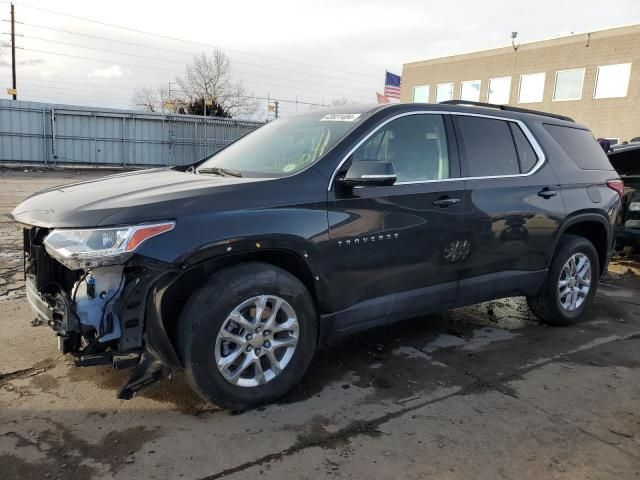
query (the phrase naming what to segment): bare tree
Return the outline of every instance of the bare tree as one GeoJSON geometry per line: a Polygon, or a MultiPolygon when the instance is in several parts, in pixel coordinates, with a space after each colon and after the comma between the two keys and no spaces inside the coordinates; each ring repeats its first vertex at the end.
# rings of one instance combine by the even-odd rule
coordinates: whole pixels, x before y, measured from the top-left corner
{"type": "Polygon", "coordinates": [[[230,114],[237,117],[252,117],[258,109],[258,103],[247,91],[242,82],[234,78],[230,59],[222,50],[214,49],[208,54],[203,52],[199,55],[195,55],[192,63],[186,67],[185,75],[176,79],[181,91],[182,100],[187,104],[193,104],[199,102],[209,102],[217,105],[230,114]]]}
{"type": "Polygon", "coordinates": [[[132,102],[133,107],[137,109],[149,112],[170,113],[176,111],[176,102],[171,102],[169,96],[168,90],[163,88],[147,87],[140,87],[135,90],[133,95],[132,102]]]}
{"type": "Polygon", "coordinates": [[[337,98],[332,100],[331,102],[331,106],[336,107],[341,106],[354,105],[358,105],[362,103],[350,99],[346,97],[341,97],[343,98],[337,98]]]}
{"type": "Polygon", "coordinates": [[[259,109],[259,102],[244,86],[241,81],[234,78],[229,57],[222,51],[217,48],[208,53],[203,53],[194,56],[192,63],[186,67],[184,76],[175,78],[179,88],[171,93],[170,99],[168,89],[149,87],[139,88],[134,93],[132,103],[135,108],[151,112],[176,113],[203,115],[206,109],[207,115],[217,115],[227,117],[254,118],[259,109]]]}

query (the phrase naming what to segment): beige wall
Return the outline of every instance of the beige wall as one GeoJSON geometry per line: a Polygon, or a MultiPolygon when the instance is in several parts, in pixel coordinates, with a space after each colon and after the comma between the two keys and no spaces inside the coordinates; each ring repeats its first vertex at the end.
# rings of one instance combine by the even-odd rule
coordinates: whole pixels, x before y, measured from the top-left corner
{"type": "Polygon", "coordinates": [[[618,138],[622,141],[640,136],[640,25],[636,25],[590,33],[590,37],[584,34],[520,45],[516,52],[510,47],[404,64],[402,77],[401,102],[413,101],[413,86],[430,85],[429,102],[435,102],[435,90],[438,83],[454,82],[454,99],[460,99],[460,81],[482,79],[480,101],[487,101],[488,80],[494,77],[511,76],[510,105],[567,115],[590,127],[596,137],[618,138]],[[594,99],[593,94],[595,88],[597,67],[619,63],[632,63],[628,89],[626,98],[594,99]],[[552,101],[556,71],[586,67],[581,101],[552,101]],[[520,74],[546,72],[543,103],[518,103],[520,74]]]}

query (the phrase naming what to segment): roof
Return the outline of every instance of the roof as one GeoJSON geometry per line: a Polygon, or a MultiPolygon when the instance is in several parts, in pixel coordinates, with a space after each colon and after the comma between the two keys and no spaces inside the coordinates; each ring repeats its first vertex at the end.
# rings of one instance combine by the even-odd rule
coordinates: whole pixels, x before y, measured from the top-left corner
{"type": "Polygon", "coordinates": [[[312,116],[334,114],[360,114],[368,116],[384,112],[397,114],[414,111],[440,111],[444,113],[453,112],[480,114],[490,116],[497,116],[517,120],[527,117],[541,121],[564,124],[580,128],[587,128],[574,122],[571,118],[560,115],[539,111],[523,109],[506,105],[500,105],[476,102],[456,101],[436,103],[396,103],[379,105],[365,104],[358,104],[336,107],[305,113],[300,115],[312,116]]]}

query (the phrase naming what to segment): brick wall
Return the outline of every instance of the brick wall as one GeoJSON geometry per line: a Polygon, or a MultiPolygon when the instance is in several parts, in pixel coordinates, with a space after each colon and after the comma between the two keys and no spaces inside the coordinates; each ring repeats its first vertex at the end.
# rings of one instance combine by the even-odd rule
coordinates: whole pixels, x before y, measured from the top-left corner
{"type": "Polygon", "coordinates": [[[454,82],[454,99],[459,99],[461,81],[481,79],[480,101],[487,101],[489,78],[511,76],[510,105],[567,115],[590,127],[596,137],[618,138],[622,141],[640,136],[640,25],[624,27],[520,45],[516,52],[510,47],[410,63],[403,65],[401,101],[408,102],[413,101],[413,86],[430,85],[429,102],[435,102],[436,84],[454,82]],[[621,63],[632,63],[627,96],[622,98],[594,99],[597,67],[621,63]],[[556,71],[574,68],[586,68],[581,100],[571,101],[552,101],[556,71]],[[535,103],[518,103],[520,74],[546,73],[543,102],[535,103]]]}

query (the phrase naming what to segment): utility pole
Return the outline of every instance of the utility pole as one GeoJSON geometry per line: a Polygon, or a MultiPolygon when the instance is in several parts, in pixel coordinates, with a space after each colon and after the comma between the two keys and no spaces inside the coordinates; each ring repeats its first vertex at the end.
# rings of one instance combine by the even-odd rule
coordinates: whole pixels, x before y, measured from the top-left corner
{"type": "Polygon", "coordinates": [[[16,70],[15,43],[15,18],[14,5],[15,4],[11,3],[11,44],[12,66],[12,76],[13,84],[12,82],[13,94],[13,100],[17,100],[17,93],[16,70]]]}

